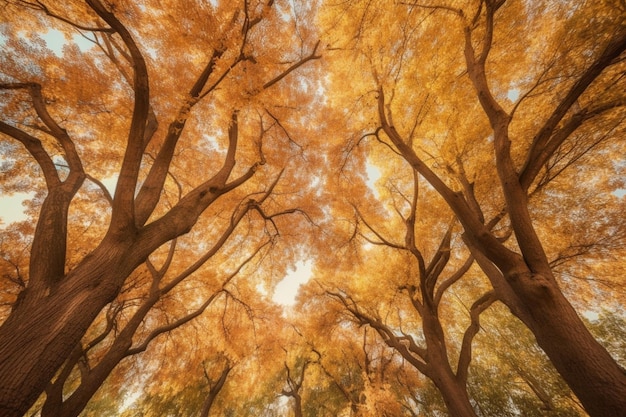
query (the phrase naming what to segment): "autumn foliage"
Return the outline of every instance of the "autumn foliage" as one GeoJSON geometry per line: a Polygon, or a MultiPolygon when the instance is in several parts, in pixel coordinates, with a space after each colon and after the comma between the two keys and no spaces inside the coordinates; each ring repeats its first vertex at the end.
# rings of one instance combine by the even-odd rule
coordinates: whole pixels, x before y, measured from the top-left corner
{"type": "Polygon", "coordinates": [[[626,235],[624,188],[626,143],[626,5],[620,0],[589,2],[497,0],[367,1],[240,0],[236,1],[80,1],[0,0],[0,187],[3,218],[23,209],[25,220],[0,223],[0,415],[82,416],[588,416],[626,416],[624,284],[626,235]],[[303,261],[314,268],[293,303],[277,304],[275,292],[303,261]],[[23,196],[23,207],[8,206],[12,196],[23,196]]]}

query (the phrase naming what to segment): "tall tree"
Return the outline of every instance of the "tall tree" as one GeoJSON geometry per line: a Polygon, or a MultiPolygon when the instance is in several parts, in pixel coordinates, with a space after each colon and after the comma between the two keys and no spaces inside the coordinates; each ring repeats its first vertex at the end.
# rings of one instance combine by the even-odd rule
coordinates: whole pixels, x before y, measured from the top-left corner
{"type": "MultiPolygon", "coordinates": [[[[438,192],[464,228],[464,241],[489,279],[498,297],[528,326],[547,355],[591,416],[623,415],[626,405],[626,374],[588,330],[563,292],[551,263],[540,230],[559,215],[539,212],[532,195],[550,192],[545,180],[565,171],[586,172],[586,154],[623,155],[624,109],[624,53],[626,41],[624,2],[575,4],[484,0],[463,4],[439,2],[403,2],[380,8],[368,1],[341,5],[326,16],[327,27],[338,28],[330,49],[351,49],[372,75],[369,87],[354,83],[362,100],[372,97],[372,112],[354,121],[364,123],[375,118],[370,135],[393,149],[438,192]],[[515,244],[505,238],[506,228],[512,230],[515,244]],[[550,48],[544,48],[548,37],[550,48]]],[[[601,178],[609,178],[620,164],[606,163],[601,178]]],[[[602,190],[610,195],[614,188],[602,190]]]]}
{"type": "MultiPolygon", "coordinates": [[[[213,208],[216,221],[226,209],[234,219],[245,210],[276,225],[262,202],[287,167],[288,158],[298,151],[288,130],[287,106],[312,84],[297,75],[306,63],[319,57],[312,31],[301,24],[285,4],[247,0],[227,5],[165,3],[132,5],[91,0],[62,4],[3,1],[3,13],[14,13],[9,25],[2,26],[4,47],[0,88],[3,95],[1,137],[20,143],[32,159],[29,166],[46,185],[31,246],[27,280],[0,329],[0,413],[16,417],[27,411],[72,352],[98,314],[119,294],[129,276],[163,245],[191,231],[202,215],[213,208]],[[76,196],[81,192],[95,192],[88,184],[95,184],[111,202],[102,231],[76,254],[67,238],[73,227],[76,196]],[[55,27],[67,37],[85,37],[93,47],[83,54],[76,46],[65,46],[63,59],[54,58],[37,33],[47,27],[55,27]],[[110,197],[101,180],[116,177],[115,193],[110,197]],[[271,44],[265,42],[271,31],[282,35],[271,44]],[[290,97],[279,87],[294,82],[290,97]],[[182,190],[180,199],[175,198],[177,186],[182,190]],[[188,152],[192,158],[177,158],[188,152]]],[[[290,200],[270,202],[277,210],[290,200]]],[[[230,216],[223,223],[228,227],[230,216]]]]}

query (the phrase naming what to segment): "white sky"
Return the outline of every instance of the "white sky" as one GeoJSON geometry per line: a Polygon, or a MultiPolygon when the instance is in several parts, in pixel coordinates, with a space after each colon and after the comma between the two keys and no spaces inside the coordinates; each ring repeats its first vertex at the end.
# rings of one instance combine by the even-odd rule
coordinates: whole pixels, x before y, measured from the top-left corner
{"type": "Polygon", "coordinates": [[[276,303],[288,307],[293,306],[300,286],[308,281],[312,275],[312,261],[310,260],[296,262],[294,270],[290,271],[276,286],[271,299],[276,303]]]}
{"type": "Polygon", "coordinates": [[[24,213],[23,201],[32,198],[34,194],[32,193],[15,193],[11,195],[4,195],[0,194],[0,228],[14,222],[24,221],[27,217],[24,213]]]}

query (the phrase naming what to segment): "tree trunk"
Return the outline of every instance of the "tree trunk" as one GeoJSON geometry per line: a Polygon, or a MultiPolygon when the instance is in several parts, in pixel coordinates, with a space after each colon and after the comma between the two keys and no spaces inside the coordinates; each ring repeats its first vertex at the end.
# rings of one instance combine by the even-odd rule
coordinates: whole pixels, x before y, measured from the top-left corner
{"type": "Polygon", "coordinates": [[[545,287],[545,297],[532,296],[522,291],[517,292],[522,304],[515,307],[512,311],[520,309],[526,313],[520,317],[535,336],[538,344],[545,352],[558,371],[582,403],[585,409],[591,416],[602,417],[609,416],[622,417],[626,416],[626,371],[617,364],[605,348],[596,341],[574,309],[554,283],[554,287],[545,287]],[[530,320],[524,320],[523,316],[530,317],[530,320]]]}
{"type": "Polygon", "coordinates": [[[451,417],[475,417],[477,416],[470,402],[466,389],[460,385],[453,374],[445,371],[436,373],[439,375],[433,376],[432,380],[442,395],[444,401],[451,417]]]}
{"type": "Polygon", "coordinates": [[[218,379],[213,386],[211,386],[208,394],[204,402],[200,413],[200,417],[208,417],[212,406],[217,396],[220,392],[224,385],[226,380],[229,373],[232,369],[232,366],[228,361],[224,366],[224,367],[218,379]]]}
{"type": "Polygon", "coordinates": [[[459,380],[451,368],[448,360],[444,333],[436,313],[436,306],[429,306],[423,310],[423,331],[427,346],[427,352],[429,369],[428,376],[439,390],[451,417],[476,417],[476,414],[470,402],[465,384],[459,380]]]}
{"type": "Polygon", "coordinates": [[[295,401],[294,409],[295,417],[303,417],[302,404],[302,399],[299,393],[295,393],[293,397],[295,401]]]}
{"type": "Polygon", "coordinates": [[[529,272],[525,274],[509,274],[506,279],[499,269],[494,266],[479,249],[466,240],[479,265],[491,282],[499,298],[533,333],[539,345],[590,415],[598,417],[611,416],[626,416],[626,372],[617,364],[604,347],[595,340],[572,306],[562,293],[554,279],[546,279],[529,272]]]}
{"type": "Polygon", "coordinates": [[[43,391],[45,387],[78,344],[93,321],[104,307],[115,298],[124,279],[141,262],[132,262],[137,259],[129,250],[129,242],[112,242],[104,243],[45,296],[26,291],[20,297],[10,315],[0,329],[0,415],[7,417],[20,417],[25,414],[43,391]]]}

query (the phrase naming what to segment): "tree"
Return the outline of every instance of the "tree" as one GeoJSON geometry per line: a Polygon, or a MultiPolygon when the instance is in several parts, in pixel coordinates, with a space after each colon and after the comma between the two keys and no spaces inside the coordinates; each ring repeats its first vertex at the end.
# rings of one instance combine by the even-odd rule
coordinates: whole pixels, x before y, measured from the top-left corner
{"type": "Polygon", "coordinates": [[[469,389],[476,401],[478,412],[483,416],[547,416],[554,415],[587,416],[580,404],[536,343],[528,329],[518,320],[506,312],[506,307],[500,304],[486,312],[481,318],[481,333],[477,335],[474,349],[477,354],[473,358],[470,376],[469,389]]]}
{"type": "Polygon", "coordinates": [[[0,88],[3,96],[1,135],[22,145],[31,158],[29,163],[45,185],[36,227],[32,239],[27,279],[0,331],[0,411],[7,416],[24,414],[76,347],[100,312],[117,297],[130,275],[160,247],[191,231],[202,215],[216,208],[214,228],[235,226],[242,218],[252,221],[252,213],[272,227],[278,225],[274,215],[290,213],[289,199],[263,204],[285,171],[294,139],[290,136],[286,105],[290,100],[286,93],[277,91],[282,83],[295,82],[290,94],[308,86],[306,79],[295,75],[306,62],[320,58],[311,32],[275,2],[247,2],[226,6],[159,3],[159,6],[116,4],[91,0],[58,5],[35,2],[4,2],[4,12],[15,13],[11,25],[2,25],[7,37],[0,88]],[[95,237],[77,253],[68,237],[79,224],[73,224],[77,196],[85,192],[93,199],[98,190],[111,203],[102,228],[94,231],[95,237]],[[68,46],[63,60],[53,57],[36,34],[46,24],[87,39],[94,46],[84,54],[75,46],[68,46]],[[262,42],[269,30],[282,26],[280,41],[270,46],[262,42]],[[117,181],[114,194],[109,195],[101,180],[113,175],[117,181]],[[184,39],[194,33],[193,24],[204,28],[195,39],[184,39]],[[191,159],[177,158],[188,149],[195,149],[191,159]],[[192,6],[198,16],[190,21],[186,16],[192,6]],[[162,28],[171,28],[173,35],[164,36],[162,28]],[[175,53],[182,48],[189,48],[185,55],[175,53]],[[168,129],[160,128],[169,119],[168,129]]]}
{"type": "MultiPolygon", "coordinates": [[[[328,15],[328,27],[339,24],[348,36],[338,35],[331,43],[331,49],[351,49],[372,74],[372,110],[369,135],[396,152],[440,195],[464,228],[464,241],[490,281],[499,299],[531,330],[542,348],[591,416],[605,416],[626,409],[626,374],[601,345],[594,339],[563,292],[548,255],[539,231],[558,215],[538,212],[532,196],[548,192],[549,179],[566,171],[587,172],[585,156],[593,153],[615,155],[623,154],[623,141],[618,140],[624,129],[624,55],[626,36],[623,23],[624,5],[619,2],[577,5],[490,1],[471,2],[462,8],[442,2],[404,2],[385,8],[359,2],[328,15]],[[391,38],[380,35],[394,18],[398,32],[391,38]],[[339,15],[355,17],[341,24],[335,17],[339,15]],[[506,238],[507,228],[514,235],[514,244],[506,238]],[[550,49],[543,48],[550,32],[550,49]],[[543,38],[541,43],[532,42],[530,38],[543,38]],[[436,50],[427,48],[436,39],[436,50]]],[[[609,178],[616,167],[605,163],[602,178],[609,178]]]]}
{"type": "MultiPolygon", "coordinates": [[[[376,334],[367,327],[359,325],[355,320],[350,320],[345,310],[334,300],[327,296],[324,290],[320,290],[320,280],[308,284],[302,292],[301,302],[298,306],[299,313],[289,319],[298,322],[294,326],[299,337],[290,339],[300,342],[300,349],[292,346],[287,350],[292,354],[297,353],[296,365],[308,364],[306,378],[300,385],[304,416],[400,416],[411,415],[412,409],[407,398],[419,387],[421,381],[414,379],[415,373],[398,352],[377,340],[376,334]],[[314,320],[303,321],[301,317],[307,317],[314,320]]],[[[293,365],[291,369],[300,369],[293,365]]]]}
{"type": "Polygon", "coordinates": [[[0,197],[16,192],[28,194],[24,207],[29,221],[0,226],[0,415],[146,415],[302,416],[538,415],[620,415],[626,393],[623,367],[623,278],[626,249],[625,188],[625,8],[623,0],[596,2],[476,0],[310,2],[293,0],[186,1],[0,0],[0,141],[0,197]],[[304,258],[315,265],[314,279],[305,285],[294,308],[275,306],[269,296],[289,266],[304,258]]]}
{"type": "MultiPolygon", "coordinates": [[[[101,332],[89,339],[87,343],[80,343],[65,363],[61,371],[46,388],[46,398],[41,411],[41,416],[77,416],[119,363],[126,358],[144,352],[152,341],[163,334],[170,332],[197,318],[220,296],[233,297],[226,287],[240,271],[264,246],[259,249],[222,282],[221,288],[200,303],[197,307],[175,319],[167,319],[162,325],[156,317],[146,318],[160,301],[159,310],[172,311],[172,307],[163,302],[164,298],[171,296],[170,292],[178,286],[206,260],[218,250],[214,247],[198,262],[175,277],[164,286],[163,280],[172,260],[175,245],[172,245],[165,265],[157,271],[153,264],[148,260],[148,270],[152,279],[147,282],[149,289],[144,297],[135,287],[130,291],[124,291],[124,297],[110,304],[106,312],[106,321],[101,332]],[[80,381],[76,387],[68,391],[68,380],[76,367],[80,374],[80,381]],[[132,313],[127,306],[135,300],[141,300],[132,313]],[[129,317],[125,320],[119,319],[123,312],[129,317]],[[155,326],[150,326],[151,322],[160,323],[155,326]]],[[[226,360],[226,365],[215,383],[211,385],[206,401],[202,408],[208,412],[216,396],[223,386],[225,379],[233,366],[226,360]]],[[[205,368],[205,377],[210,381],[205,368]]]]}
{"type": "MultiPolygon", "coordinates": [[[[432,381],[440,392],[450,414],[454,416],[476,416],[467,391],[467,381],[472,352],[472,341],[479,329],[479,315],[497,299],[491,290],[477,297],[469,310],[470,322],[460,338],[457,358],[451,362],[450,332],[445,330],[445,325],[441,315],[452,317],[454,313],[447,291],[467,273],[474,261],[472,255],[459,253],[452,241],[454,223],[449,224],[437,246],[431,247],[435,231],[439,229],[437,220],[422,212],[429,207],[428,198],[423,203],[417,172],[408,178],[388,179],[387,186],[395,215],[380,216],[375,223],[355,207],[358,219],[364,230],[359,232],[371,247],[367,249],[365,267],[369,269],[368,278],[388,285],[366,285],[361,278],[348,287],[344,282],[336,285],[332,279],[325,283],[329,287],[328,294],[339,301],[354,317],[359,324],[371,326],[389,347],[396,350],[409,364],[432,381]],[[369,263],[385,265],[381,272],[375,273],[369,263]],[[427,223],[430,229],[426,231],[420,229],[419,223],[427,223]],[[390,235],[388,231],[404,232],[397,236],[390,235]],[[382,303],[380,297],[383,293],[389,302],[382,303]],[[449,264],[452,258],[452,269],[449,264]]],[[[360,277],[367,274],[357,271],[353,275],[360,277]]],[[[443,217],[441,211],[436,211],[438,217],[443,217]]]]}

